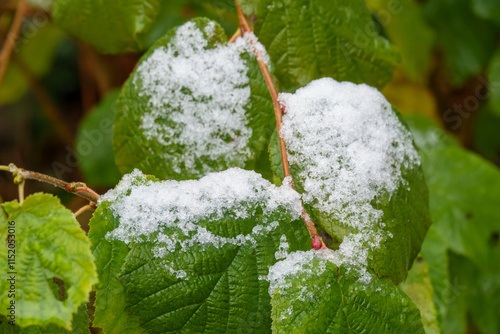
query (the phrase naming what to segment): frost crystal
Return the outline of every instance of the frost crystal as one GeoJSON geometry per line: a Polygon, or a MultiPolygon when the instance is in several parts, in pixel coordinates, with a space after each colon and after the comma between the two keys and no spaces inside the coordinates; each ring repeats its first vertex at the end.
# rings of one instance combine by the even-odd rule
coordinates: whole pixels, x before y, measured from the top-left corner
{"type": "Polygon", "coordinates": [[[358,233],[346,236],[336,253],[337,263],[349,263],[359,267],[367,266],[368,249],[377,248],[384,237],[388,237],[387,233],[383,232],[382,211],[374,208],[371,202],[389,198],[398,187],[407,183],[402,177],[403,170],[413,168],[420,164],[420,158],[413,145],[410,133],[401,123],[382,94],[375,89],[364,84],[358,85],[348,82],[338,82],[330,78],[324,78],[312,82],[307,86],[298,90],[295,94],[284,93],[279,95],[280,103],[287,109],[283,119],[281,135],[285,140],[289,153],[289,162],[302,167],[298,178],[302,180],[303,192],[303,201],[312,205],[314,209],[328,214],[340,223],[353,229],[358,233]]]}
{"type": "Polygon", "coordinates": [[[176,30],[176,34],[166,47],[159,47],[144,61],[139,65],[133,82],[140,95],[148,98],[149,110],[143,114],[141,127],[146,138],[177,149],[164,157],[172,162],[174,170],[180,173],[183,169],[194,175],[202,176],[215,169],[204,163],[201,173],[195,165],[204,159],[222,162],[226,165],[244,167],[246,161],[253,157],[248,145],[253,131],[248,125],[246,111],[249,107],[251,91],[247,74],[248,68],[242,54],[252,49],[248,39],[239,38],[233,43],[210,48],[206,36],[213,37],[216,32],[215,23],[211,22],[201,31],[194,22],[188,22],[176,30]]]}
{"type": "MultiPolygon", "coordinates": [[[[110,207],[115,217],[119,217],[120,226],[107,234],[105,238],[120,240],[126,243],[148,241],[154,243],[153,256],[161,258],[169,253],[183,251],[193,246],[214,246],[219,248],[226,244],[243,245],[256,245],[255,237],[270,233],[278,227],[278,223],[271,215],[277,210],[284,210],[294,218],[299,219],[302,208],[299,194],[287,185],[276,187],[255,172],[234,168],[222,172],[210,174],[199,180],[154,182],[146,180],[146,176],[137,170],[125,176],[116,189],[110,191],[101,197],[100,202],[111,202],[110,207]],[[225,219],[244,219],[255,215],[257,208],[261,209],[261,225],[257,225],[247,234],[240,234],[235,237],[224,237],[217,234],[210,226],[210,222],[225,219]]],[[[282,237],[277,255],[285,257],[288,250],[287,239],[282,237]]],[[[185,277],[186,273],[174,270],[172,263],[165,263],[165,267],[173,274],[185,277]]]]}

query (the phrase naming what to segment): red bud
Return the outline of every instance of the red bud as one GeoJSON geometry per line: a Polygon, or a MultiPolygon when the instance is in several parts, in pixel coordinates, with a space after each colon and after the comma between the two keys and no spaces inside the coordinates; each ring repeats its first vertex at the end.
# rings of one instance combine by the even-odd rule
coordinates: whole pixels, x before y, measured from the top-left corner
{"type": "Polygon", "coordinates": [[[322,248],[322,242],[320,237],[319,236],[315,236],[311,243],[312,248],[318,250],[322,248]]]}

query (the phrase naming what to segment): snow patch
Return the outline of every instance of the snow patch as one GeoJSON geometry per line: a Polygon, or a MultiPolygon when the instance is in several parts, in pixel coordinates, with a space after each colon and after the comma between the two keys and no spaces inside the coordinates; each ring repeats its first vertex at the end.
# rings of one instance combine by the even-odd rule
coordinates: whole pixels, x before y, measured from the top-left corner
{"type": "Polygon", "coordinates": [[[248,125],[246,111],[249,107],[251,91],[247,74],[248,68],[242,54],[252,49],[248,39],[238,38],[234,43],[221,45],[209,49],[209,39],[216,34],[215,22],[210,22],[202,31],[192,22],[188,22],[178,28],[175,35],[167,46],[158,48],[138,66],[133,82],[140,95],[148,98],[148,111],[143,114],[141,128],[146,138],[166,146],[177,148],[165,155],[165,159],[169,160],[176,172],[188,171],[191,175],[202,176],[214,171],[214,167],[207,164],[199,165],[202,160],[218,161],[220,165],[244,167],[246,161],[253,157],[248,144],[253,132],[248,125]]]}
{"type": "MultiPolygon", "coordinates": [[[[255,172],[233,168],[225,171],[210,174],[198,180],[178,181],[169,180],[159,182],[147,181],[146,176],[137,170],[125,176],[116,188],[101,196],[99,203],[109,202],[113,215],[120,219],[119,227],[108,233],[105,238],[122,241],[128,244],[148,241],[153,243],[153,255],[158,258],[163,258],[169,253],[185,251],[189,248],[195,246],[207,247],[212,246],[220,248],[227,244],[240,245],[256,245],[256,237],[268,234],[280,225],[272,216],[278,210],[286,211],[294,219],[300,219],[302,209],[300,195],[287,184],[277,187],[255,172]],[[242,233],[231,238],[219,235],[210,228],[210,222],[225,219],[242,219],[249,218],[256,214],[256,210],[260,210],[261,223],[246,234],[242,233]]],[[[288,249],[286,237],[282,236],[277,256],[286,256],[288,249]]],[[[166,262],[166,267],[178,277],[186,275],[173,269],[174,265],[166,262]]]]}
{"type": "MultiPolygon", "coordinates": [[[[269,293],[271,297],[276,289],[278,289],[282,292],[286,293],[286,290],[292,288],[292,279],[301,274],[305,274],[313,280],[317,277],[322,275],[327,269],[326,266],[326,262],[322,261],[318,267],[313,266],[314,260],[331,260],[332,250],[316,250],[312,249],[308,251],[298,251],[291,253],[283,260],[279,261],[269,268],[269,272],[267,276],[261,276],[259,279],[269,281],[269,293]]],[[[314,298],[314,285],[312,281],[301,286],[301,290],[297,299],[304,301],[314,298]]]]}
{"type": "Polygon", "coordinates": [[[299,165],[302,169],[298,176],[302,180],[303,192],[302,199],[316,210],[328,214],[341,224],[354,230],[354,233],[345,237],[339,249],[334,255],[336,264],[348,263],[360,268],[363,280],[370,280],[366,270],[369,249],[378,248],[382,239],[393,236],[383,231],[384,224],[380,221],[384,212],[373,207],[372,201],[388,200],[401,185],[408,185],[402,176],[403,170],[413,168],[420,164],[420,158],[413,144],[410,133],[399,120],[392,110],[391,106],[379,91],[364,84],[358,85],[348,82],[338,82],[330,78],[323,78],[312,82],[304,88],[298,89],[295,94],[283,93],[279,95],[280,102],[286,111],[283,120],[281,135],[287,144],[289,162],[293,165],[299,165]]]}
{"type": "Polygon", "coordinates": [[[287,241],[286,235],[282,235],[280,239],[280,242],[278,250],[275,254],[276,261],[277,260],[278,260],[286,258],[288,254],[289,246],[288,242],[287,241]]]}
{"type": "Polygon", "coordinates": [[[260,43],[258,39],[253,32],[245,32],[244,36],[242,37],[248,42],[246,43],[250,46],[251,52],[255,55],[256,55],[257,60],[264,62],[269,68],[270,64],[270,58],[264,46],[260,43]]]}

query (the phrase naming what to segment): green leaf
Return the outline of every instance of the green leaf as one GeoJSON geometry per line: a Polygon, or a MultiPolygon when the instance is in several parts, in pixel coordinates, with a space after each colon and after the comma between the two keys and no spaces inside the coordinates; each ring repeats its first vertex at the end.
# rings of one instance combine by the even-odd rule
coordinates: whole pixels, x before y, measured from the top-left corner
{"type": "Polygon", "coordinates": [[[219,25],[212,21],[200,18],[189,22],[178,28],[170,31],[162,38],[144,55],[135,71],[125,85],[117,101],[113,142],[116,161],[120,171],[125,173],[137,168],[163,179],[188,179],[200,177],[212,171],[218,171],[233,167],[253,169],[260,154],[264,149],[275,125],[272,101],[255,58],[246,51],[246,44],[241,39],[229,46],[224,42],[228,39],[219,25]]]}
{"type": "Polygon", "coordinates": [[[81,121],[76,141],[76,149],[78,156],[79,166],[85,177],[87,183],[97,186],[113,186],[117,184],[121,177],[114,160],[112,141],[115,103],[119,92],[117,91],[111,93],[81,121]]]}
{"type": "Polygon", "coordinates": [[[139,327],[139,320],[135,316],[126,311],[125,290],[118,277],[126,257],[129,251],[129,247],[121,241],[105,239],[106,234],[119,226],[119,220],[112,215],[109,208],[110,203],[101,203],[95,212],[90,223],[89,237],[92,243],[92,251],[95,257],[99,282],[95,288],[96,292],[95,311],[93,325],[95,327],[103,328],[106,334],[137,333],[143,332],[139,327]]]}
{"type": "Polygon", "coordinates": [[[272,300],[273,333],[418,333],[424,333],[418,309],[406,294],[386,279],[378,279],[375,274],[370,274],[371,279],[369,283],[360,282],[355,269],[343,264],[340,268],[322,255],[311,256],[313,251],[305,253],[298,252],[290,255],[286,260],[279,262],[270,269],[271,288],[273,289],[272,300]]]}
{"type": "Polygon", "coordinates": [[[269,143],[268,150],[270,165],[273,175],[273,182],[277,185],[281,185],[281,183],[284,178],[283,167],[281,157],[279,141],[278,132],[274,131],[272,135],[269,143]]]}
{"type": "Polygon", "coordinates": [[[484,68],[495,49],[495,43],[498,30],[494,25],[475,16],[472,10],[471,5],[469,0],[430,0],[425,3],[425,15],[430,25],[435,29],[437,38],[437,43],[444,54],[447,67],[447,72],[450,77],[452,83],[457,86],[461,85],[470,77],[479,74],[484,68]]]}
{"type": "Polygon", "coordinates": [[[201,3],[206,2],[204,3],[209,3],[215,7],[215,8],[219,8],[232,11],[235,11],[235,5],[234,1],[230,0],[213,0],[209,1],[201,0],[194,0],[201,3]]]}
{"type": "MultiPolygon", "coordinates": [[[[430,205],[431,215],[437,232],[446,242],[451,250],[470,259],[483,270],[488,270],[497,267],[500,250],[491,246],[490,241],[499,228],[500,214],[497,209],[497,204],[500,199],[500,170],[482,158],[455,145],[445,146],[438,146],[423,152],[422,161],[430,195],[430,205]],[[481,183],[481,187],[476,186],[481,183]]],[[[421,129],[421,136],[432,135],[436,128],[430,125],[426,130],[421,129]]]]}
{"type": "Polygon", "coordinates": [[[407,279],[401,286],[402,290],[409,296],[416,305],[420,311],[422,321],[426,334],[437,334],[441,333],[440,329],[440,325],[438,321],[436,308],[434,302],[434,292],[429,274],[429,268],[428,263],[423,261],[422,258],[417,258],[413,266],[411,271],[409,271],[407,279]]]}
{"type": "Polygon", "coordinates": [[[489,76],[489,90],[490,95],[489,104],[491,110],[495,115],[500,116],[500,47],[495,53],[492,58],[489,64],[487,69],[489,76]]]}
{"type": "MultiPolygon", "coordinates": [[[[495,271],[483,271],[465,257],[450,252],[450,275],[455,283],[454,290],[450,291],[453,298],[453,302],[464,306],[462,313],[448,314],[449,318],[447,323],[452,324],[460,322],[460,318],[463,319],[470,315],[470,322],[469,327],[476,328],[479,333],[498,333],[500,330],[500,271],[497,267],[495,271]]],[[[453,333],[450,329],[449,333],[453,333]]]]}
{"type": "Polygon", "coordinates": [[[432,151],[450,147],[459,147],[459,143],[455,140],[433,120],[421,115],[413,115],[411,116],[407,116],[403,119],[409,127],[413,136],[416,146],[421,154],[426,154],[432,151]]]}
{"type": "Polygon", "coordinates": [[[430,228],[422,245],[422,254],[424,259],[429,265],[429,275],[434,291],[434,295],[433,299],[436,307],[438,322],[442,323],[447,312],[450,302],[450,284],[449,265],[448,248],[446,242],[439,234],[434,225],[430,227],[430,228]]]}
{"type": "Polygon", "coordinates": [[[89,319],[87,313],[87,309],[85,304],[83,304],[78,308],[78,312],[73,316],[72,326],[73,330],[68,330],[62,327],[57,326],[52,324],[45,327],[35,326],[34,325],[22,328],[8,324],[8,319],[0,315],[0,333],[3,334],[72,334],[90,334],[89,325],[89,319]]]}
{"type": "Polygon", "coordinates": [[[1,247],[1,267],[17,273],[15,279],[15,296],[9,296],[11,284],[5,279],[0,282],[0,315],[10,316],[8,308],[14,299],[16,324],[23,327],[31,325],[45,326],[49,324],[54,324],[70,330],[72,316],[81,304],[87,301],[92,287],[97,281],[94,259],[90,251],[90,243],[72,213],[60,204],[59,199],[51,195],[39,193],[29,196],[20,206],[17,201],[7,202],[2,205],[5,215],[0,215],[0,235],[2,240],[13,240],[8,236],[13,230],[11,226],[15,226],[15,264],[7,264],[7,248],[1,247]],[[50,285],[54,277],[61,279],[64,283],[67,296],[63,301],[52,290],[50,285]]]}
{"type": "Polygon", "coordinates": [[[348,81],[367,84],[381,88],[391,79],[394,68],[399,59],[398,53],[376,30],[369,11],[363,0],[318,0],[314,1],[304,0],[295,1],[281,0],[259,0],[256,14],[255,33],[268,52],[276,68],[276,76],[286,90],[304,86],[312,80],[324,77],[332,77],[339,81],[348,81]]]}
{"type": "Polygon", "coordinates": [[[434,151],[423,157],[423,164],[430,195],[430,208],[433,221],[438,232],[446,241],[450,249],[459,254],[466,256],[482,269],[487,270],[497,267],[500,256],[500,249],[492,248],[490,242],[493,236],[499,229],[500,213],[497,208],[500,197],[500,171],[493,165],[474,154],[457,147],[450,148],[434,151]]]}
{"type": "Polygon", "coordinates": [[[237,29],[239,24],[234,5],[234,1],[230,0],[166,0],[161,2],[161,7],[149,31],[140,34],[139,38],[143,45],[149,49],[155,42],[163,36],[171,29],[177,26],[181,25],[187,21],[196,17],[205,17],[217,21],[224,29],[227,34],[233,34],[237,29]]]}
{"type": "Polygon", "coordinates": [[[497,24],[497,26],[500,26],[500,3],[495,0],[472,0],[472,7],[474,11],[477,16],[491,21],[497,24]]]}
{"type": "MultiPolygon", "coordinates": [[[[139,321],[137,317],[126,310],[125,291],[122,283],[118,278],[126,257],[129,252],[129,248],[124,242],[117,240],[110,240],[106,238],[106,234],[119,227],[119,219],[112,214],[110,207],[111,203],[107,202],[100,202],[89,224],[90,228],[89,234],[89,238],[92,244],[91,249],[95,257],[99,282],[95,287],[96,293],[94,321],[92,326],[103,328],[106,334],[117,333],[141,333],[143,330],[139,328],[139,321]]],[[[148,181],[156,181],[156,178],[150,176],[142,178],[136,178],[130,181],[130,185],[138,185],[148,181]]]]}
{"type": "MultiPolygon", "coordinates": [[[[56,48],[65,36],[63,32],[53,24],[47,24],[38,29],[35,34],[27,36],[21,35],[14,51],[15,55],[8,65],[0,92],[0,105],[16,102],[24,95],[29,88],[29,83],[20,67],[21,66],[25,67],[35,78],[40,78],[46,75],[52,66],[56,52],[56,48]]],[[[26,24],[34,24],[32,21],[26,24]]]]}
{"type": "MultiPolygon", "coordinates": [[[[204,4],[205,6],[209,5],[215,8],[223,10],[230,12],[236,16],[235,2],[231,0],[193,0],[197,3],[204,4]]],[[[261,0],[238,0],[238,3],[244,12],[251,13],[255,12],[260,1],[261,0]]]]}
{"type": "Polygon", "coordinates": [[[298,195],[286,185],[278,189],[254,172],[236,169],[210,174],[198,181],[153,181],[137,171],[124,177],[116,189],[103,196],[91,224],[91,234],[101,283],[97,286],[96,313],[95,325],[102,327],[108,333],[120,333],[131,326],[131,318],[146,331],[175,333],[204,331],[208,333],[237,332],[241,330],[258,333],[269,333],[271,327],[269,285],[261,276],[267,275],[269,266],[290,251],[310,248],[310,237],[300,217],[300,204],[298,195]]]}
{"type": "Polygon", "coordinates": [[[184,0],[170,0],[168,1],[161,1],[159,10],[149,30],[139,35],[139,38],[142,44],[148,49],[169,30],[185,22],[187,18],[185,17],[186,7],[191,5],[184,0]]]}
{"type": "MultiPolygon", "coordinates": [[[[349,264],[353,262],[372,268],[379,276],[387,276],[396,284],[402,282],[419,251],[426,232],[430,225],[427,188],[416,149],[409,132],[400,117],[378,91],[365,85],[355,85],[351,83],[341,83],[326,78],[314,81],[294,94],[281,94],[280,98],[287,111],[283,118],[282,135],[287,145],[289,163],[296,188],[302,195],[307,211],[316,221],[340,246],[339,251],[349,264]],[[385,177],[387,170],[394,171],[385,177]]],[[[270,158],[274,172],[282,176],[278,153],[274,152],[270,158]]],[[[275,137],[270,151],[279,149],[275,137]]]]}
{"type": "Polygon", "coordinates": [[[500,165],[500,136],[498,136],[498,130],[500,127],[500,113],[493,112],[491,107],[488,105],[481,109],[477,118],[476,125],[474,143],[475,149],[484,157],[497,165],[500,165]]]}
{"type": "MultiPolygon", "coordinates": [[[[431,216],[434,222],[422,247],[423,258],[429,263],[430,275],[435,292],[435,300],[442,323],[442,333],[465,333],[468,325],[464,314],[473,313],[473,321],[482,331],[494,333],[500,324],[491,320],[499,317],[494,313],[498,289],[493,282],[499,278],[498,260],[500,256],[500,247],[498,246],[499,216],[497,204],[500,200],[500,171],[484,159],[457,146],[449,136],[442,136],[437,146],[426,145],[427,149],[422,150],[422,163],[429,188],[431,216]],[[464,296],[477,296],[477,300],[471,299],[464,299],[464,296]],[[456,261],[457,256],[464,260],[456,261]]],[[[444,133],[431,123],[424,126],[414,127],[413,117],[408,119],[413,131],[421,138],[435,138],[435,133],[444,133]]]]}
{"type": "Polygon", "coordinates": [[[426,79],[428,74],[435,36],[432,30],[425,21],[421,7],[418,3],[411,1],[396,4],[389,0],[368,0],[367,5],[377,16],[389,39],[401,52],[404,67],[409,76],[412,80],[422,82],[426,79]]]}
{"type": "Polygon", "coordinates": [[[62,28],[70,33],[94,46],[99,52],[106,53],[123,53],[137,51],[142,48],[139,42],[137,35],[148,30],[151,25],[159,7],[159,0],[124,0],[104,3],[104,2],[93,0],[66,0],[64,1],[55,1],[52,10],[52,14],[55,21],[62,28]]]}

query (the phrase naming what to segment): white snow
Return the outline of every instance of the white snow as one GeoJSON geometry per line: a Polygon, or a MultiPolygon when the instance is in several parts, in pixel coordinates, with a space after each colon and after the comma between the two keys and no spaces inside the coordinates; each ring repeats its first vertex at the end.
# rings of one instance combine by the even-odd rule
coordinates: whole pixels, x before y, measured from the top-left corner
{"type": "MultiPolygon", "coordinates": [[[[269,274],[258,278],[269,282],[269,293],[271,297],[277,292],[282,295],[287,295],[290,302],[290,308],[281,312],[282,317],[292,316],[293,305],[297,305],[301,310],[305,304],[317,298],[319,294],[324,294],[326,289],[331,288],[331,284],[324,285],[324,281],[317,279],[326,274],[332,274],[332,268],[327,267],[329,262],[335,264],[338,268],[343,264],[339,262],[334,250],[326,249],[316,250],[312,249],[308,251],[298,251],[290,253],[284,260],[279,261],[269,268],[269,274]],[[301,278],[301,282],[298,286],[297,280],[301,278]]],[[[355,284],[348,287],[352,291],[375,290],[381,294],[385,294],[381,287],[381,283],[378,279],[372,280],[369,272],[355,270],[348,280],[357,280],[355,284]]],[[[349,264],[347,267],[348,272],[352,268],[349,264]]]]}
{"type": "Polygon", "coordinates": [[[253,48],[248,38],[238,38],[234,43],[221,45],[214,48],[208,48],[208,39],[216,33],[215,23],[211,22],[201,31],[194,22],[188,22],[177,29],[175,36],[165,47],[158,48],[144,61],[138,67],[133,82],[140,96],[147,96],[149,109],[142,117],[141,128],[147,139],[171,147],[180,147],[165,155],[165,159],[172,163],[174,169],[179,173],[186,171],[197,176],[202,176],[217,169],[206,164],[201,165],[202,172],[195,166],[202,158],[219,162],[223,165],[244,167],[246,161],[253,157],[248,145],[253,131],[248,125],[246,111],[249,107],[251,93],[247,74],[248,68],[245,60],[240,56],[253,48]]]}
{"type": "MultiPolygon", "coordinates": [[[[182,251],[196,245],[221,247],[226,244],[242,245],[246,244],[255,245],[255,237],[270,233],[278,227],[278,223],[270,215],[278,209],[285,210],[292,218],[299,219],[302,211],[300,195],[287,184],[277,187],[254,172],[235,168],[221,172],[212,173],[198,180],[180,181],[169,180],[158,182],[146,181],[144,174],[137,170],[125,176],[115,190],[111,190],[100,198],[100,203],[111,201],[110,207],[115,217],[119,217],[120,226],[107,234],[105,238],[119,240],[127,243],[149,241],[154,243],[154,256],[161,258],[169,253],[182,251]],[[210,221],[225,219],[241,219],[248,218],[255,214],[258,206],[262,209],[262,224],[254,226],[252,230],[232,238],[222,236],[210,231],[210,221]],[[200,226],[200,221],[208,222],[204,226],[200,226]],[[163,233],[168,230],[169,234],[163,233]]],[[[277,255],[285,257],[288,250],[286,237],[282,237],[277,255]]],[[[171,272],[176,272],[170,263],[165,263],[171,272]]]]}
{"type": "Polygon", "coordinates": [[[313,250],[306,251],[308,252],[299,251],[291,253],[283,260],[279,261],[269,268],[269,272],[267,276],[260,278],[267,280],[270,284],[269,289],[269,293],[271,296],[276,288],[287,288],[291,287],[291,283],[286,279],[292,278],[299,273],[307,273],[312,277],[317,276],[314,267],[310,266],[312,262],[320,253],[313,250]]]}
{"type": "Polygon", "coordinates": [[[331,257],[333,252],[330,250],[316,250],[312,249],[308,251],[298,251],[291,253],[283,260],[279,261],[269,268],[269,272],[267,276],[259,277],[269,282],[269,293],[271,297],[276,289],[280,289],[281,293],[285,293],[288,289],[292,288],[292,281],[296,276],[305,274],[310,277],[310,281],[303,285],[297,299],[303,301],[313,298],[315,289],[314,280],[323,274],[327,269],[325,260],[332,261],[331,257]],[[319,266],[314,266],[314,263],[319,263],[319,266]],[[319,262],[313,260],[321,260],[319,262]]]}
{"type": "Polygon", "coordinates": [[[250,46],[252,53],[257,56],[256,57],[259,61],[263,61],[269,68],[270,64],[270,58],[264,46],[260,43],[258,39],[253,32],[245,32],[244,36],[242,37],[248,42],[246,43],[250,46]]]}
{"type": "Polygon", "coordinates": [[[280,239],[280,243],[278,249],[278,250],[275,254],[276,261],[277,260],[283,259],[287,257],[289,248],[289,244],[287,241],[286,235],[282,235],[280,239]]]}
{"type": "Polygon", "coordinates": [[[289,163],[301,166],[300,178],[304,189],[302,197],[303,201],[312,205],[315,210],[328,214],[342,225],[353,228],[357,233],[346,236],[335,255],[337,264],[348,263],[356,266],[366,273],[368,250],[378,247],[383,238],[390,237],[383,230],[384,225],[381,221],[383,212],[372,207],[372,201],[388,200],[398,187],[407,183],[402,177],[402,170],[415,167],[420,164],[420,158],[413,144],[410,133],[400,122],[383,95],[375,89],[364,84],[358,85],[348,82],[338,82],[330,78],[323,78],[312,82],[294,94],[284,93],[279,95],[279,99],[286,112],[283,118],[281,134],[287,145],[289,163]]]}

